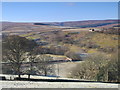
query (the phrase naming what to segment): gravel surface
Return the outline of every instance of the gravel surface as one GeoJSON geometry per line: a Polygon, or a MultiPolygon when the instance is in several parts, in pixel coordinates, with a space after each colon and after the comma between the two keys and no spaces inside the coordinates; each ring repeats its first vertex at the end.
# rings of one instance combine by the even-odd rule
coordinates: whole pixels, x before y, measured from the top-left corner
{"type": "Polygon", "coordinates": [[[0,86],[2,86],[2,88],[118,88],[118,84],[104,83],[100,83],[86,82],[40,82],[26,81],[0,81],[0,86]]]}

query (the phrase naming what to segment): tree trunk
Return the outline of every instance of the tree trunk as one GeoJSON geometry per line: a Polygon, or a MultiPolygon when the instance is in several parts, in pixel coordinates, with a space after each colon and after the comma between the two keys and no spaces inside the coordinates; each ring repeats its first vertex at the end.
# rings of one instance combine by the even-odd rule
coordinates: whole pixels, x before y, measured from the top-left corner
{"type": "Polygon", "coordinates": [[[28,79],[30,79],[30,74],[28,74],[28,79]]]}
{"type": "Polygon", "coordinates": [[[45,76],[47,76],[47,70],[45,70],[45,76]]]}
{"type": "Polygon", "coordinates": [[[21,78],[20,74],[18,74],[18,77],[21,78]]]}
{"type": "Polygon", "coordinates": [[[33,69],[32,68],[33,66],[31,61],[30,66],[30,71],[28,75],[28,79],[30,79],[30,74],[31,76],[33,69]]]}
{"type": "Polygon", "coordinates": [[[20,65],[18,65],[18,77],[21,78],[20,69],[20,65]]]}

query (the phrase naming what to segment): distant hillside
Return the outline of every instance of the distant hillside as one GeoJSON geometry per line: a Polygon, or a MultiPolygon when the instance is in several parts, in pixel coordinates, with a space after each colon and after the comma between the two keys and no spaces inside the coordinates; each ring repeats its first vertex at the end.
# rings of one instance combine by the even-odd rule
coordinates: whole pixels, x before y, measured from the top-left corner
{"type": "Polygon", "coordinates": [[[14,27],[28,27],[32,25],[32,23],[24,23],[12,22],[2,22],[2,31],[7,30],[14,27]]]}
{"type": "Polygon", "coordinates": [[[2,23],[2,31],[21,31],[19,32],[24,31],[39,31],[43,30],[41,31],[54,30],[60,30],[67,29],[82,28],[107,28],[119,26],[118,24],[118,20],[89,20],[85,21],[77,21],[61,22],[49,22],[51,23],[44,22],[28,23],[13,22],[0,22],[1,23],[2,23]]]}
{"type": "Polygon", "coordinates": [[[112,27],[118,24],[118,20],[88,20],[86,21],[74,21],[62,22],[58,22],[48,23],[44,23],[46,24],[56,26],[62,26],[75,27],[85,28],[94,27],[112,27]]]}
{"type": "Polygon", "coordinates": [[[0,27],[2,29],[2,33],[11,34],[13,34],[18,35],[27,33],[32,32],[39,32],[37,33],[41,32],[56,31],[60,31],[64,29],[72,29],[72,27],[68,27],[56,26],[47,25],[43,23],[36,23],[36,25],[33,23],[26,23],[12,22],[2,22],[2,27],[0,27]]]}

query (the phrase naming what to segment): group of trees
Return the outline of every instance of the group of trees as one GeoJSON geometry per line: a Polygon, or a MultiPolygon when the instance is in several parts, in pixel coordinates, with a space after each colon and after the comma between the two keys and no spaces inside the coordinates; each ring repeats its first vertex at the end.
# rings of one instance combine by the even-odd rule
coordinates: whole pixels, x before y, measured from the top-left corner
{"type": "Polygon", "coordinates": [[[72,70],[71,77],[76,78],[90,80],[96,81],[111,82],[118,82],[119,77],[119,73],[120,73],[118,69],[119,64],[118,61],[118,54],[115,54],[110,57],[106,56],[108,55],[100,54],[101,53],[93,55],[89,57],[88,57],[86,61],[82,62],[79,64],[72,70]]]}
{"type": "Polygon", "coordinates": [[[58,46],[52,45],[48,47],[40,46],[36,48],[38,53],[41,54],[50,54],[59,55],[63,55],[68,51],[69,51],[68,47],[62,46],[58,46]]]}
{"type": "Polygon", "coordinates": [[[50,60],[51,61],[54,59],[52,57],[45,55],[37,55],[37,56],[33,54],[29,54],[28,58],[29,60],[29,68],[26,70],[23,71],[27,74],[28,74],[28,78],[30,78],[30,75],[38,74],[39,75],[44,75],[45,76],[54,74],[54,72],[53,68],[54,68],[52,64],[50,64],[50,60]]]}
{"type": "Polygon", "coordinates": [[[24,72],[28,74],[30,79],[30,75],[35,73],[33,73],[35,69],[39,71],[38,72],[42,71],[45,74],[43,75],[47,75],[48,71],[52,71],[52,69],[48,63],[53,59],[49,56],[42,55],[38,55],[38,51],[37,50],[38,46],[35,41],[26,39],[27,38],[16,36],[18,35],[15,35],[11,36],[6,36],[4,37],[2,43],[3,48],[2,46],[3,57],[3,61],[1,61],[6,63],[3,68],[6,67],[7,67],[6,64],[9,64],[10,68],[9,67],[6,69],[15,73],[13,74],[17,74],[20,79],[21,75],[21,74],[25,73],[24,72]],[[26,62],[29,66],[27,70],[24,70],[26,69],[25,64],[26,66],[26,62]]]}

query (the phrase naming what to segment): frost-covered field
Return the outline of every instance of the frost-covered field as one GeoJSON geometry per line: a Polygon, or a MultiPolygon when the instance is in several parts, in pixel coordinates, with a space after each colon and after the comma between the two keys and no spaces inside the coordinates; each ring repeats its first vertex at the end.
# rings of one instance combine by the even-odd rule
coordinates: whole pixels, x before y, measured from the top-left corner
{"type": "Polygon", "coordinates": [[[0,81],[0,86],[2,86],[2,88],[118,88],[118,84],[105,83],[101,83],[89,82],[40,82],[26,81],[0,81]]]}
{"type": "MultiPolygon", "coordinates": [[[[50,82],[34,81],[0,81],[0,86],[2,86],[2,88],[118,88],[118,84],[108,83],[91,82],[50,82]]],[[[38,79],[59,79],[54,77],[36,76],[31,75],[31,78],[38,79]]],[[[8,79],[10,79],[10,77],[17,77],[17,75],[6,75],[0,74],[0,76],[4,76],[8,79]]],[[[60,79],[72,80],[74,79],[68,78],[59,78],[60,79]]],[[[23,78],[27,78],[27,75],[22,75],[23,78]]],[[[74,80],[78,80],[79,79],[75,79],[74,80]]]]}

